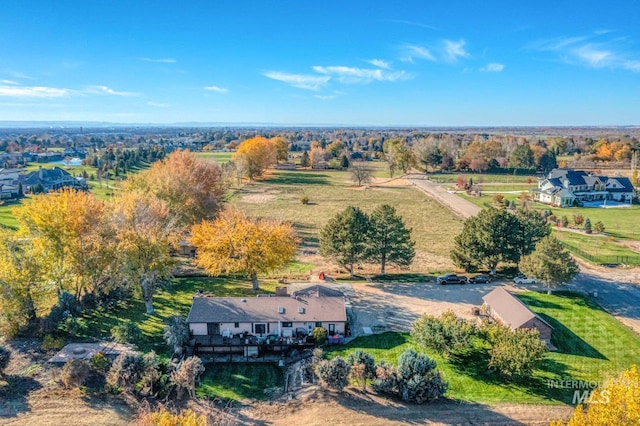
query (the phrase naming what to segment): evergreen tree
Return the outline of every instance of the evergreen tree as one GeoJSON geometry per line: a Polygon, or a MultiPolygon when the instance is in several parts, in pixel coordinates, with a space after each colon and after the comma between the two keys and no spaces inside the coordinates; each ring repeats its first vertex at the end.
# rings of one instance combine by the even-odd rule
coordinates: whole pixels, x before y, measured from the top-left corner
{"type": "Polygon", "coordinates": [[[591,222],[589,218],[586,218],[584,222],[584,227],[585,233],[590,234],[592,233],[592,226],[591,222]]]}
{"type": "Polygon", "coordinates": [[[307,151],[304,151],[301,156],[301,164],[300,162],[301,167],[309,167],[310,162],[309,155],[307,151]]]}
{"type": "Polygon", "coordinates": [[[415,242],[411,240],[411,230],[406,227],[404,221],[396,212],[395,208],[389,205],[381,205],[373,211],[369,218],[370,224],[370,231],[366,254],[367,260],[374,261],[381,266],[381,274],[385,275],[385,268],[387,264],[394,264],[400,266],[407,266],[411,264],[415,255],[415,242]]]}
{"type": "Polygon", "coordinates": [[[366,259],[366,251],[368,239],[369,225],[369,218],[363,211],[356,207],[350,206],[330,219],[321,232],[320,241],[320,252],[323,256],[331,258],[336,261],[339,265],[348,269],[351,276],[353,276],[354,268],[355,264],[366,259]]]}

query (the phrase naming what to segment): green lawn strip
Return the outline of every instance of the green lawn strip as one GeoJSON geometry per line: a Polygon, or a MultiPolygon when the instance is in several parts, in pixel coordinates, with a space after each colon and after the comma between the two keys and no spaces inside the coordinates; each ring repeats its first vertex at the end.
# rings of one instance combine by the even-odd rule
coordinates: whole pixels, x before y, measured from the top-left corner
{"type": "Polygon", "coordinates": [[[361,349],[372,354],[377,362],[384,360],[395,365],[399,356],[405,349],[411,347],[434,358],[449,383],[447,397],[463,401],[483,403],[520,403],[543,404],[572,403],[574,389],[553,387],[553,380],[581,380],[589,382],[601,381],[627,368],[633,363],[640,364],[640,339],[630,330],[592,302],[574,294],[557,294],[549,296],[541,293],[528,292],[518,296],[554,326],[554,344],[560,351],[547,353],[541,368],[535,371],[532,377],[523,383],[502,383],[486,366],[486,361],[481,361],[481,356],[462,363],[456,363],[418,347],[409,334],[392,332],[358,338],[343,347],[327,347],[328,358],[338,355],[345,357],[354,350],[361,349]]]}
{"type": "Polygon", "coordinates": [[[248,398],[257,399],[267,399],[264,389],[283,386],[283,370],[274,363],[252,363],[248,364],[230,363],[210,363],[205,365],[206,369],[196,390],[196,396],[201,397],[217,398],[240,401],[248,398]]]}
{"type": "Polygon", "coordinates": [[[460,176],[464,177],[468,182],[471,178],[474,183],[479,183],[483,184],[488,183],[501,183],[522,184],[531,186],[535,186],[538,180],[535,176],[504,174],[488,174],[466,173],[459,173],[453,172],[451,173],[429,173],[428,176],[430,180],[440,183],[451,183],[455,184],[460,176]],[[529,179],[534,183],[529,184],[529,179]]]}
{"type": "Polygon", "coordinates": [[[399,186],[371,187],[367,189],[354,187],[351,181],[349,172],[339,171],[290,171],[280,170],[275,172],[267,179],[249,184],[238,190],[232,201],[237,208],[252,216],[268,216],[291,221],[303,240],[302,249],[317,249],[319,245],[319,235],[322,228],[330,218],[350,205],[359,207],[370,213],[377,205],[390,204],[396,208],[399,215],[403,217],[408,227],[412,228],[418,255],[411,270],[425,270],[418,260],[421,252],[445,257],[452,247],[453,237],[459,233],[462,228],[462,221],[445,208],[423,193],[413,187],[399,186]],[[304,206],[299,199],[306,194],[311,202],[304,206]]]}
{"type": "Polygon", "coordinates": [[[192,303],[195,292],[199,290],[214,296],[235,297],[250,296],[275,292],[276,280],[260,280],[261,289],[257,291],[252,290],[250,281],[233,277],[219,277],[217,278],[176,278],[170,284],[159,290],[154,297],[154,315],[147,315],[142,301],[138,299],[121,304],[109,310],[103,309],[92,311],[85,315],[83,319],[87,324],[76,336],[80,338],[89,338],[106,339],[110,338],[110,330],[116,325],[128,320],[138,325],[143,333],[143,338],[136,346],[145,353],[153,349],[162,356],[169,356],[168,349],[164,343],[162,334],[167,321],[171,316],[180,315],[186,318],[192,303]]]}
{"type": "Polygon", "coordinates": [[[623,263],[627,264],[640,265],[640,254],[628,248],[605,236],[590,234],[592,235],[556,230],[552,234],[565,244],[570,251],[579,256],[584,252],[591,256],[595,257],[599,263],[623,263]]]}
{"type": "Polygon", "coordinates": [[[535,184],[526,184],[528,183],[520,184],[510,184],[488,183],[478,184],[478,188],[482,191],[502,192],[515,191],[520,191],[527,192],[532,189],[534,189],[538,186],[535,184]]]}
{"type": "Polygon", "coordinates": [[[195,152],[195,157],[203,159],[209,161],[214,161],[220,164],[225,163],[231,161],[234,152],[195,152]]]}

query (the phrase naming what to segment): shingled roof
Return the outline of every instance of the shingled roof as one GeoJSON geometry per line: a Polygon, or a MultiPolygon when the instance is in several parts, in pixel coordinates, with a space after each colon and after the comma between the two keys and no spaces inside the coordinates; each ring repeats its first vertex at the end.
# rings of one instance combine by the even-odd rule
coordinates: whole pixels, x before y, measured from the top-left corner
{"type": "Polygon", "coordinates": [[[252,322],[309,322],[334,321],[338,322],[347,320],[344,299],[342,293],[321,286],[317,286],[302,292],[298,292],[291,296],[272,297],[230,297],[226,298],[201,296],[194,297],[193,303],[187,319],[187,323],[252,322]]]}
{"type": "Polygon", "coordinates": [[[482,298],[484,302],[491,307],[492,311],[507,325],[514,330],[519,328],[534,318],[538,319],[551,327],[549,324],[532,311],[522,302],[510,293],[503,287],[497,287],[482,298]]]}

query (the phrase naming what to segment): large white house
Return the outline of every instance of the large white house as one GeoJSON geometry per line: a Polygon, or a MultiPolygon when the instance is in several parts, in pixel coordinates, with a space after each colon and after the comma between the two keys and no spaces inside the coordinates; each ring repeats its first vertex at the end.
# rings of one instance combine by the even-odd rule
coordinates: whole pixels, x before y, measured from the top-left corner
{"type": "Polygon", "coordinates": [[[593,175],[584,171],[565,168],[554,169],[543,179],[539,181],[538,188],[532,191],[535,201],[560,207],[570,207],[585,201],[612,200],[629,203],[633,200],[635,190],[629,178],[623,177],[613,177],[593,175]]]}

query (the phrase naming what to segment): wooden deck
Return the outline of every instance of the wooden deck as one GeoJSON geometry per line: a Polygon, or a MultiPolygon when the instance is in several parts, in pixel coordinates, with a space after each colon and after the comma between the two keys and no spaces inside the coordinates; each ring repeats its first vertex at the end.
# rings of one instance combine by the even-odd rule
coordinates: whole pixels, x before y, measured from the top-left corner
{"type": "Polygon", "coordinates": [[[292,357],[296,357],[305,350],[312,350],[315,346],[314,341],[309,341],[305,338],[289,338],[270,336],[263,338],[256,336],[236,337],[226,337],[219,335],[211,335],[209,336],[193,336],[187,347],[187,356],[196,355],[210,358],[214,361],[229,362],[250,362],[254,361],[265,362],[277,362],[292,357]]]}

